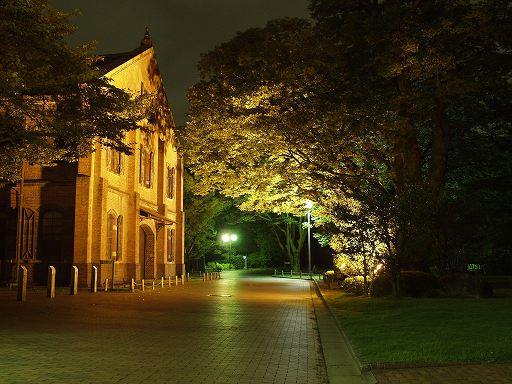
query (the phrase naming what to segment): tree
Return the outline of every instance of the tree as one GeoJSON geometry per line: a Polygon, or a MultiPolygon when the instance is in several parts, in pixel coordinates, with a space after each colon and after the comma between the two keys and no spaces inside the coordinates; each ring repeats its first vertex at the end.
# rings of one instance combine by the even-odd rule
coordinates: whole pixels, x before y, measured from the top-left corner
{"type": "Polygon", "coordinates": [[[451,140],[456,132],[475,129],[491,131],[497,128],[510,131],[510,43],[507,39],[511,10],[506,1],[362,1],[313,0],[311,4],[314,26],[304,20],[288,19],[269,22],[265,28],[248,30],[203,56],[199,65],[201,80],[190,91],[190,121],[180,132],[194,172],[200,179],[203,191],[218,190],[229,196],[246,196],[245,208],[263,211],[299,213],[305,198],[315,201],[332,223],[348,200],[356,201],[364,212],[372,213],[373,232],[386,247],[386,261],[396,283],[402,269],[426,269],[439,257],[440,225],[447,193],[448,159],[456,143],[451,140]]]}
{"type": "Polygon", "coordinates": [[[205,196],[200,197],[194,194],[194,179],[188,172],[184,172],[184,183],[185,193],[184,204],[187,215],[187,219],[185,223],[185,230],[187,235],[185,237],[185,257],[188,263],[194,264],[200,268],[205,269],[208,257],[217,253],[218,249],[218,231],[216,223],[217,218],[226,211],[231,204],[227,199],[217,196],[213,192],[205,196]]]}
{"type": "Polygon", "coordinates": [[[149,116],[148,98],[137,98],[111,85],[95,65],[97,58],[93,54],[94,45],[88,44],[71,48],[64,39],[73,32],[74,28],[69,19],[71,15],[52,8],[46,0],[4,0],[0,5],[0,33],[4,40],[0,57],[0,159],[0,178],[15,180],[19,178],[22,161],[40,164],[49,164],[56,161],[74,161],[92,151],[96,143],[111,147],[126,153],[131,153],[132,148],[122,140],[127,131],[139,128],[138,123],[149,116]]]}

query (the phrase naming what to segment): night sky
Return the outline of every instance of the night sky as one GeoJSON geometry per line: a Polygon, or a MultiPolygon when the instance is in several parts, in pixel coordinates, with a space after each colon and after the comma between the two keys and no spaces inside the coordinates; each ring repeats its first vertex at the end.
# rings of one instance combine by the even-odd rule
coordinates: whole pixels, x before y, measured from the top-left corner
{"type": "Polygon", "coordinates": [[[49,0],[54,7],[64,10],[79,9],[83,15],[73,20],[78,29],[71,41],[72,44],[93,40],[97,42],[97,53],[112,53],[130,51],[138,46],[143,36],[145,26],[149,27],[160,68],[176,123],[181,126],[185,121],[185,114],[187,106],[186,91],[197,79],[196,65],[201,54],[234,37],[236,33],[252,27],[263,27],[268,20],[284,17],[308,17],[308,0],[126,0],[49,0]]]}

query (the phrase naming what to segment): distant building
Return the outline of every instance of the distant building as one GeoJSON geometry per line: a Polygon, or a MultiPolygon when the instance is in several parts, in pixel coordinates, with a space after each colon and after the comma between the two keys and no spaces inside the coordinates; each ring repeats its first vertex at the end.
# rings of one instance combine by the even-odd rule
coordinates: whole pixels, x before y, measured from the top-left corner
{"type": "Polygon", "coordinates": [[[131,52],[104,56],[101,66],[114,85],[132,92],[154,92],[159,95],[160,113],[153,121],[146,123],[151,132],[133,131],[127,134],[126,143],[135,143],[135,153],[129,156],[98,146],[95,152],[77,162],[47,167],[24,165],[23,199],[19,210],[20,184],[0,183],[0,282],[12,281],[17,266],[16,249],[19,246],[20,264],[28,267],[30,283],[46,284],[48,266],[53,265],[57,271],[57,283],[68,284],[72,265],[79,267],[79,281],[82,286],[89,285],[93,265],[98,268],[98,280],[103,283],[107,277],[111,281],[114,270],[116,283],[127,282],[132,279],[151,279],[185,273],[182,157],[177,150],[174,134],[174,124],[159,72],[154,50],[147,30],[140,47],[131,52]],[[22,218],[17,228],[18,213],[22,218]]]}

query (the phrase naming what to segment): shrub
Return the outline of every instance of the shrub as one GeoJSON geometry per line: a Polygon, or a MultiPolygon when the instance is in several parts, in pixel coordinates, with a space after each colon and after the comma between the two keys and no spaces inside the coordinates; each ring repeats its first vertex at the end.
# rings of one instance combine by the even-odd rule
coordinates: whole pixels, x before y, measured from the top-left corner
{"type": "Polygon", "coordinates": [[[487,298],[488,298],[492,297],[494,293],[492,284],[487,281],[481,281],[479,285],[478,293],[480,297],[487,298]]]}
{"type": "Polygon", "coordinates": [[[341,282],[340,285],[343,290],[348,293],[351,294],[359,296],[364,294],[364,281],[362,276],[356,276],[354,277],[348,277],[341,282]]]}
{"type": "MultiPolygon", "coordinates": [[[[434,275],[421,271],[402,271],[400,274],[399,287],[401,296],[420,297],[434,297],[439,295],[439,281],[434,275]]],[[[373,281],[371,288],[371,296],[375,297],[390,296],[393,292],[393,285],[391,276],[383,274],[376,277],[373,281]]]]}

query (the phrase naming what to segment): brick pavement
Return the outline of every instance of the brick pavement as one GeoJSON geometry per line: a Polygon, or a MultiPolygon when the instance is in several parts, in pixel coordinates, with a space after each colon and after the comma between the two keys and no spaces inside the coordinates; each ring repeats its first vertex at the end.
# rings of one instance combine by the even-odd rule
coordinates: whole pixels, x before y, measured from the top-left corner
{"type": "Polygon", "coordinates": [[[93,294],[82,291],[75,297],[60,291],[54,300],[47,299],[42,291],[28,293],[28,301],[22,304],[16,303],[14,291],[0,290],[0,384],[33,383],[294,383],[328,383],[327,374],[317,331],[309,284],[305,281],[265,278],[250,278],[236,279],[225,275],[222,280],[207,282],[195,281],[187,285],[137,293],[115,292],[93,294]]]}

